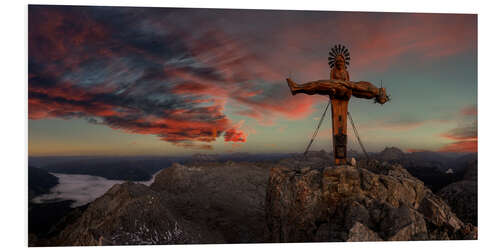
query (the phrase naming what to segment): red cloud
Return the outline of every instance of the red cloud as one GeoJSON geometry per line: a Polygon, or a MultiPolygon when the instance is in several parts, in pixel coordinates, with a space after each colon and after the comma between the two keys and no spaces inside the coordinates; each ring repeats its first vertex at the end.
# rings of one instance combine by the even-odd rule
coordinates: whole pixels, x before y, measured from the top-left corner
{"type": "Polygon", "coordinates": [[[454,142],[448,144],[439,149],[438,151],[445,152],[477,152],[477,124],[475,123],[470,126],[458,127],[440,135],[440,136],[444,138],[453,140],[454,142]]]}
{"type": "Polygon", "coordinates": [[[281,115],[287,118],[292,119],[297,119],[305,117],[313,111],[312,106],[317,103],[320,98],[316,96],[316,97],[304,95],[300,96],[296,96],[292,97],[291,95],[287,97],[277,98],[270,97],[260,100],[253,100],[252,98],[240,97],[236,98],[239,102],[246,105],[250,110],[241,111],[240,114],[245,114],[251,117],[259,119],[264,116],[281,115]]]}
{"type": "Polygon", "coordinates": [[[454,140],[473,140],[477,139],[477,127],[475,126],[469,126],[467,127],[461,127],[453,129],[447,132],[440,135],[441,137],[454,140]]]}
{"type": "Polygon", "coordinates": [[[477,152],[478,147],[478,143],[477,140],[469,140],[465,141],[460,141],[449,144],[439,149],[438,151],[443,152],[477,152]]]}
{"type": "Polygon", "coordinates": [[[224,138],[226,142],[246,142],[246,136],[247,136],[243,131],[239,131],[233,128],[228,130],[225,133],[224,138]]]}
{"type": "MultiPolygon", "coordinates": [[[[325,56],[329,45],[328,37],[339,37],[337,41],[348,45],[351,52],[352,65],[355,72],[361,72],[367,70],[384,70],[396,63],[405,55],[415,56],[419,63],[457,54],[469,49],[477,49],[477,16],[473,15],[453,14],[420,14],[398,13],[374,13],[351,12],[347,13],[337,13],[331,18],[324,20],[314,20],[285,27],[271,37],[276,39],[272,44],[288,44],[277,51],[273,63],[277,65],[286,65],[294,68],[311,69],[311,75],[321,75],[328,76],[328,69],[322,71],[326,66],[326,61],[324,57],[318,57],[315,61],[310,59],[314,54],[304,54],[305,51],[310,52],[312,48],[325,48],[325,56]],[[312,64],[321,66],[313,69],[312,64]]],[[[356,80],[356,75],[352,73],[352,79],[356,80]]]]}
{"type": "MultiPolygon", "coordinates": [[[[59,61],[63,66],[67,70],[75,69],[81,61],[90,58],[92,54],[81,53],[89,43],[98,43],[109,39],[109,32],[104,25],[98,23],[88,16],[79,11],[74,7],[67,8],[63,11],[53,8],[45,8],[42,6],[29,6],[29,12],[28,25],[29,39],[28,43],[29,57],[34,58],[53,61],[59,61]]],[[[101,49],[101,57],[110,53],[110,50],[101,49]]]]}
{"type": "Polygon", "coordinates": [[[104,93],[95,94],[87,93],[79,95],[73,95],[73,93],[81,93],[79,87],[66,83],[61,86],[56,85],[46,89],[36,88],[37,84],[35,80],[30,86],[29,101],[29,119],[40,119],[54,117],[70,118],[75,117],[82,117],[91,119],[101,124],[130,133],[141,134],[150,134],[159,136],[161,140],[173,143],[178,146],[201,149],[211,149],[210,145],[192,143],[197,142],[212,142],[226,131],[225,138],[235,142],[246,142],[246,134],[234,129],[232,123],[223,113],[223,102],[215,102],[210,106],[211,101],[191,102],[187,99],[184,104],[179,104],[181,108],[174,106],[163,106],[156,103],[146,104],[148,102],[135,99],[138,103],[145,102],[146,107],[132,106],[125,100],[115,97],[113,93],[104,93]]]}
{"type": "MultiPolygon", "coordinates": [[[[91,122],[101,124],[130,133],[157,135],[160,139],[182,147],[202,149],[212,149],[210,143],[223,134],[233,142],[246,142],[246,136],[243,132],[235,130],[231,121],[224,113],[224,101],[215,100],[212,96],[229,96],[225,89],[213,84],[228,81],[221,77],[216,69],[209,67],[188,67],[181,65],[171,67],[166,70],[156,69],[156,65],[162,65],[171,53],[186,54],[179,41],[161,35],[155,35],[145,43],[137,32],[143,32],[140,28],[131,33],[132,26],[124,32],[120,26],[117,37],[117,27],[93,20],[93,8],[29,6],[29,119],[41,119],[55,117],[67,119],[78,117],[87,119],[91,122]],[[141,78],[134,83],[123,83],[137,67],[141,78]],[[182,84],[170,89],[173,85],[166,85],[165,81],[172,82],[172,79],[182,80],[182,84]],[[206,95],[206,97],[183,95],[193,93],[206,95]],[[164,42],[159,44],[152,44],[156,38],[164,42]],[[182,48],[177,51],[172,48],[182,48]],[[168,54],[161,57],[161,53],[168,54]]],[[[240,91],[242,96],[252,96],[256,93],[244,93],[240,91]]],[[[233,90],[239,86],[233,84],[233,90]]]]}
{"type": "Polygon", "coordinates": [[[188,41],[192,52],[198,60],[212,67],[222,74],[223,81],[200,79],[187,72],[180,70],[173,71],[176,75],[187,81],[173,88],[175,93],[192,94],[202,94],[226,98],[234,101],[236,105],[242,106],[242,110],[237,113],[263,121],[269,121],[280,115],[292,119],[302,118],[308,115],[313,111],[312,106],[320,99],[309,96],[297,96],[293,98],[288,91],[284,75],[275,71],[265,58],[260,58],[246,46],[239,41],[230,37],[222,31],[211,30],[204,36],[211,39],[188,41]],[[256,80],[265,81],[258,84],[256,80]],[[275,86],[275,81],[281,85],[275,86]]]}
{"type": "Polygon", "coordinates": [[[257,84],[253,81],[257,78],[269,80],[275,76],[272,73],[261,71],[251,75],[247,72],[260,63],[253,61],[256,59],[244,54],[246,49],[236,43],[227,39],[223,39],[227,44],[230,49],[231,53],[223,53],[218,50],[226,51],[227,49],[218,48],[220,41],[214,39],[225,35],[223,33],[217,32],[209,32],[214,35],[211,41],[217,44],[216,48],[212,50],[208,49],[206,41],[203,47],[207,51],[194,50],[202,54],[198,56],[203,60],[213,63],[212,67],[225,74],[224,79],[204,79],[192,74],[194,73],[181,69],[172,69],[166,70],[169,75],[174,75],[184,80],[172,89],[173,93],[179,94],[200,95],[205,95],[223,98],[227,100],[232,100],[234,104],[242,107],[238,114],[247,116],[258,120],[262,123],[269,123],[277,116],[283,116],[290,119],[297,119],[302,118],[308,115],[313,111],[312,107],[319,99],[318,97],[306,96],[296,96],[292,98],[284,79],[280,79],[282,86],[277,86],[272,83],[262,84],[257,84]],[[219,61],[212,62],[211,54],[214,54],[219,61]],[[243,61],[245,62],[245,66],[241,65],[243,61]],[[242,60],[238,58],[246,58],[242,60]]]}
{"type": "Polygon", "coordinates": [[[384,68],[395,62],[401,56],[407,53],[413,53],[422,60],[434,59],[459,53],[467,49],[471,49],[477,47],[477,24],[473,15],[453,15],[431,14],[403,14],[389,13],[380,18],[375,17],[361,13],[348,13],[341,21],[340,32],[356,34],[350,40],[352,48],[356,48],[352,53],[356,60],[356,65],[362,68],[375,66],[384,68]]]}

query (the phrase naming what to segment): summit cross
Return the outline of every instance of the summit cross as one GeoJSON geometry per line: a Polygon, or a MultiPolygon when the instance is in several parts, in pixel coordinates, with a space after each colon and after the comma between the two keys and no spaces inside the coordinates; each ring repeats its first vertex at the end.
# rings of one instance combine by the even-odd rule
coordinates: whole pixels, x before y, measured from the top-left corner
{"type": "Polygon", "coordinates": [[[332,130],[334,159],[334,165],[343,165],[347,164],[347,118],[348,104],[351,96],[367,99],[375,99],[376,103],[385,104],[389,99],[384,88],[378,88],[371,83],[366,81],[362,81],[356,82],[350,81],[349,73],[346,68],[350,60],[350,55],[348,49],[344,46],[339,44],[334,46],[329,53],[328,61],[331,69],[330,74],[330,80],[320,80],[309,82],[302,84],[297,84],[289,78],[286,79],[292,95],[299,93],[304,93],[310,95],[318,94],[323,95],[328,95],[331,103],[332,130]]]}

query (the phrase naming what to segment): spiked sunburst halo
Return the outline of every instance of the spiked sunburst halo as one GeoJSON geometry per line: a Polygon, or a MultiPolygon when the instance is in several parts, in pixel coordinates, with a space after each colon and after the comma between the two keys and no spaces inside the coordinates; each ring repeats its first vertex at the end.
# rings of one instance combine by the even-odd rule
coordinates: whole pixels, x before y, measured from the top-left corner
{"type": "Polygon", "coordinates": [[[336,44],[329,52],[328,63],[331,69],[332,68],[335,66],[335,62],[336,58],[338,55],[342,55],[344,57],[346,68],[348,64],[349,65],[350,58],[350,54],[348,49],[343,45],[339,44],[336,44]]]}

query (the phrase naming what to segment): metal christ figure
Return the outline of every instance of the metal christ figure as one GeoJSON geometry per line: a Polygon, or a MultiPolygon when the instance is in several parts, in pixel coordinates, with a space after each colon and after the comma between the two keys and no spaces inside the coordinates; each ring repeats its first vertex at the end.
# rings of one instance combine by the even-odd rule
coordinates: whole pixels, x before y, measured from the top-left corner
{"type": "Polygon", "coordinates": [[[346,154],[347,150],[347,112],[349,99],[353,96],[360,98],[371,99],[375,99],[376,103],[385,104],[389,99],[384,88],[378,88],[371,83],[366,81],[362,81],[356,82],[350,81],[349,73],[346,69],[346,65],[349,65],[350,57],[348,49],[344,46],[339,44],[334,46],[329,53],[329,64],[331,68],[330,75],[330,80],[321,80],[309,82],[302,84],[297,84],[289,78],[286,79],[292,95],[299,93],[303,93],[311,95],[317,94],[324,95],[329,95],[332,109],[332,124],[333,142],[335,161],[335,165],[340,165],[347,164],[346,154]]]}

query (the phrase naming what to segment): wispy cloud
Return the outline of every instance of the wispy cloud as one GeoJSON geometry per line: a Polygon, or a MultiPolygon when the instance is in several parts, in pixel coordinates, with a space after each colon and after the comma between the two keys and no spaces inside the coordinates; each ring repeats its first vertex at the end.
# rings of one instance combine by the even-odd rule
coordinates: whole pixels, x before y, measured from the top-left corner
{"type": "Polygon", "coordinates": [[[459,141],[448,144],[439,149],[438,151],[443,152],[477,152],[478,147],[478,143],[477,140],[469,140],[465,141],[459,141]]]}
{"type": "Polygon", "coordinates": [[[419,118],[407,115],[408,114],[395,114],[391,116],[382,118],[382,119],[372,121],[361,125],[366,129],[371,130],[379,130],[402,131],[407,131],[416,129],[426,125],[433,124],[438,124],[447,123],[451,121],[451,117],[431,118],[427,119],[419,118]]]}
{"type": "Polygon", "coordinates": [[[448,131],[439,135],[439,136],[448,140],[452,141],[439,149],[439,151],[448,152],[477,152],[478,148],[477,115],[477,105],[466,107],[460,110],[459,114],[464,122],[459,126],[448,131]]]}

